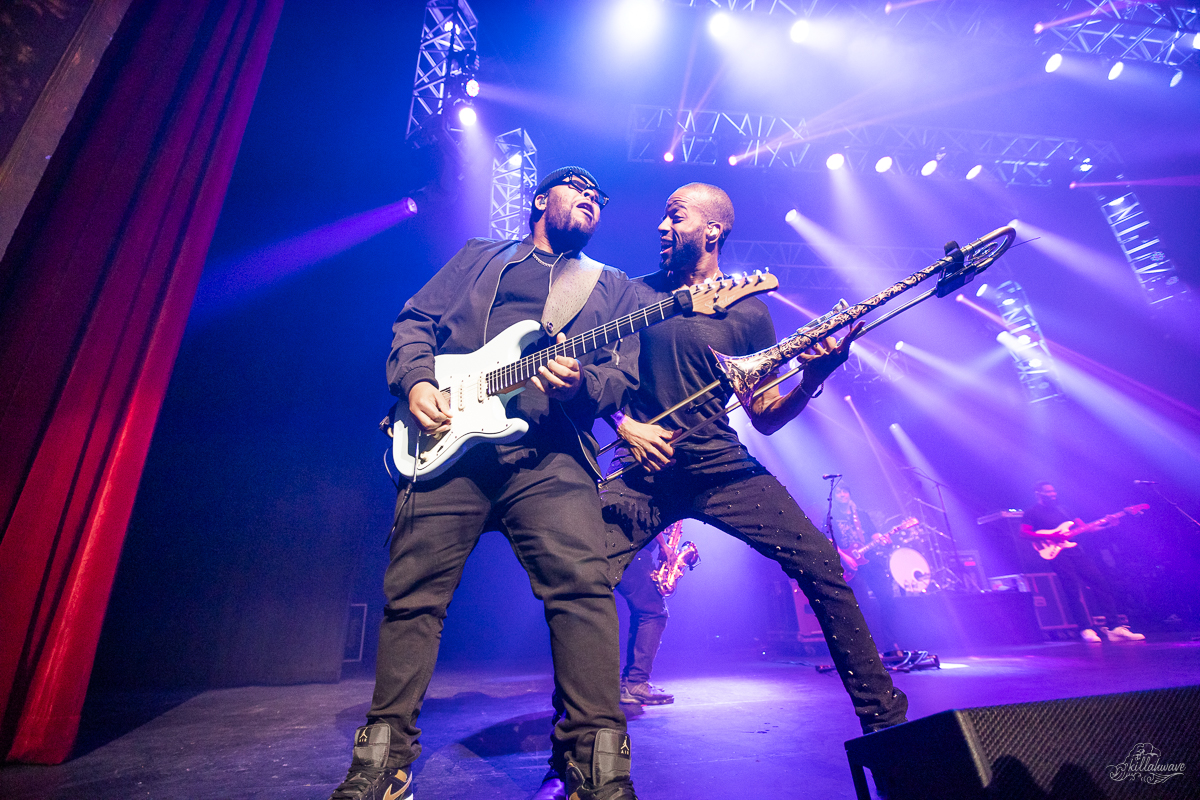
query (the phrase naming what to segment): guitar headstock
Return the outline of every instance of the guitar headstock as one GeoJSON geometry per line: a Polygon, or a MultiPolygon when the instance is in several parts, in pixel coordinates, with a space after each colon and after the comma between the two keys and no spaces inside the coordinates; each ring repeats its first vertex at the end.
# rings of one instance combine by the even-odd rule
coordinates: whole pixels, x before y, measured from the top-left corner
{"type": "Polygon", "coordinates": [[[745,297],[778,289],[778,280],[775,274],[756,272],[752,274],[737,275],[707,280],[690,288],[693,312],[712,316],[723,313],[732,305],[745,297]]]}
{"type": "Polygon", "coordinates": [[[894,527],[893,531],[898,531],[910,529],[920,524],[919,520],[915,517],[909,517],[904,520],[894,527]]]}
{"type": "Polygon", "coordinates": [[[1149,505],[1144,503],[1128,507],[1124,509],[1127,514],[1132,515],[1138,515],[1149,509],[1149,505]]]}

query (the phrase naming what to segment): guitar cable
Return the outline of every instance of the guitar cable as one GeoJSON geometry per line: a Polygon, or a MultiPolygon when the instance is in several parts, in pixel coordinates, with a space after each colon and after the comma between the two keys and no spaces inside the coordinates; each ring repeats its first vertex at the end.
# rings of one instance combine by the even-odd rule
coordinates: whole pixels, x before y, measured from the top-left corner
{"type": "MultiPolygon", "coordinates": [[[[414,456],[412,476],[403,490],[403,495],[398,502],[394,517],[393,524],[385,541],[385,547],[390,544],[397,531],[399,525],[400,515],[406,505],[417,478],[417,473],[420,454],[420,443],[422,434],[418,430],[414,449],[414,456]]],[[[392,475],[388,460],[391,450],[390,446],[383,454],[384,468],[397,492],[401,491],[398,479],[392,475]]],[[[394,437],[394,433],[389,428],[387,432],[390,437],[394,437]]],[[[400,474],[398,469],[396,474],[400,474]]]]}

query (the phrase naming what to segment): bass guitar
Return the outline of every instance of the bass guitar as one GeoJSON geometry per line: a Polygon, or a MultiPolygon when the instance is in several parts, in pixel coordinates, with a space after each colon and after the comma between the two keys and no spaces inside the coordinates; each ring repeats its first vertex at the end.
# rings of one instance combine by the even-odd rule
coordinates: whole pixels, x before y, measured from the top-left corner
{"type": "Polygon", "coordinates": [[[860,567],[868,561],[867,554],[880,548],[891,544],[891,537],[901,531],[910,529],[920,524],[916,517],[910,517],[905,519],[885,533],[872,535],[871,540],[861,546],[846,551],[839,548],[839,553],[843,565],[844,577],[848,581],[854,577],[860,567]]]}
{"type": "Polygon", "coordinates": [[[1084,523],[1080,520],[1066,521],[1052,529],[1038,530],[1031,535],[1026,534],[1039,556],[1046,560],[1052,560],[1064,549],[1076,547],[1078,543],[1072,539],[1082,534],[1109,527],[1119,518],[1128,515],[1137,515],[1149,508],[1148,504],[1138,504],[1089,523],[1084,523]]]}
{"type": "Polygon", "coordinates": [[[739,299],[779,288],[776,276],[757,272],[752,275],[723,277],[678,290],[670,297],[594,329],[523,357],[522,353],[544,334],[537,320],[526,320],[512,325],[474,353],[436,355],[434,369],[437,383],[453,414],[448,432],[424,434],[411,416],[405,399],[397,404],[391,426],[393,459],[402,477],[417,481],[439,475],[474,445],[482,442],[507,443],[519,439],[529,429],[526,420],[507,417],[506,403],[525,388],[525,382],[558,356],[578,357],[684,312],[718,316],[739,299]]]}

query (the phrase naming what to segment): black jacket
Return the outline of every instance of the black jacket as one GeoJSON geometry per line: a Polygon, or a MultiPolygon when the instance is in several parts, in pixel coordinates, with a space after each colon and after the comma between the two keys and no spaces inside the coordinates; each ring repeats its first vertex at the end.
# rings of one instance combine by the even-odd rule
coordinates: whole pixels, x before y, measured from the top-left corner
{"type": "MultiPolygon", "coordinates": [[[[404,403],[416,382],[427,381],[436,385],[434,362],[435,355],[472,353],[500,332],[486,327],[502,274],[509,265],[524,260],[533,248],[531,237],[520,242],[472,239],[405,304],[393,327],[394,337],[387,365],[388,389],[404,403]]],[[[509,403],[509,416],[519,414],[530,422],[529,440],[542,426],[550,426],[553,437],[568,431],[560,428],[564,411],[589,452],[594,453],[595,444],[589,432],[594,418],[611,413],[621,406],[627,392],[637,388],[638,336],[628,336],[580,358],[583,384],[576,396],[566,403],[552,402],[538,391],[524,391],[509,403]]],[[[585,305],[563,331],[569,338],[638,310],[637,298],[627,277],[621,271],[605,266],[585,305]]],[[[548,338],[537,347],[550,345],[548,338]]]]}

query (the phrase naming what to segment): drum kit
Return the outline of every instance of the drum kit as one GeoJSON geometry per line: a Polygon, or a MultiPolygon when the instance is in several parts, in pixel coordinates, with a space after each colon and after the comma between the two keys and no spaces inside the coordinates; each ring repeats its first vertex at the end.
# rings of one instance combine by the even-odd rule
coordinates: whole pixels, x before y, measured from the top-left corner
{"type": "Polygon", "coordinates": [[[943,541],[950,539],[943,533],[924,522],[904,527],[887,534],[888,543],[870,557],[882,560],[887,566],[888,575],[903,594],[919,594],[953,588],[957,581],[952,569],[947,566],[938,567],[942,560],[943,541]]]}

